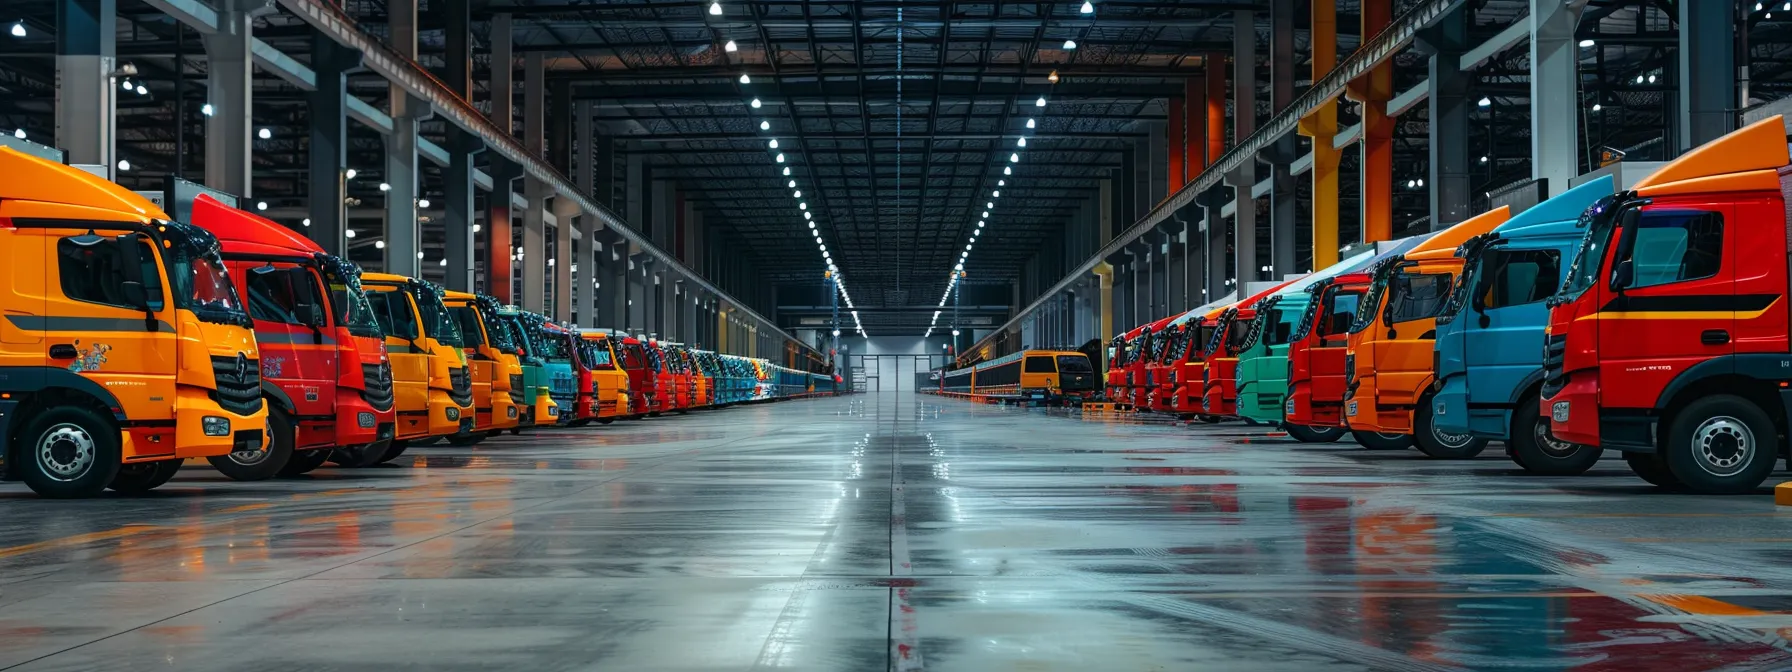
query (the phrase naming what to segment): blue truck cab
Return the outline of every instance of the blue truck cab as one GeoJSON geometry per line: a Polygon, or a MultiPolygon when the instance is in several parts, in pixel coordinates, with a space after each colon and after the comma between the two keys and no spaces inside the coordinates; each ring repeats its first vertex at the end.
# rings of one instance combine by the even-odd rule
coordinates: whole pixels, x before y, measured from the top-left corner
{"type": "Polygon", "coordinates": [[[1510,457],[1529,472],[1562,475],[1579,474],[1594,466],[1600,449],[1557,441],[1548,436],[1546,417],[1539,423],[1537,397],[1543,374],[1542,333],[1549,319],[1545,299],[1554,294],[1565,276],[1584,232],[1577,223],[1583,211],[1600,198],[1612,194],[1616,183],[1611,175],[1601,175],[1522,212],[1495,229],[1464,243],[1456,252],[1466,264],[1438,321],[1434,356],[1438,390],[1432,399],[1433,423],[1442,431],[1504,441],[1510,457]]]}

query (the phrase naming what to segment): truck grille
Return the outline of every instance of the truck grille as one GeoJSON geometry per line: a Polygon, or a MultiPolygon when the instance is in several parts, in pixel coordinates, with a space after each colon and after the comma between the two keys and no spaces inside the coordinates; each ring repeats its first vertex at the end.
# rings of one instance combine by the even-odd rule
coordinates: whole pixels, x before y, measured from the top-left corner
{"type": "Polygon", "coordinates": [[[524,386],[524,378],[523,374],[510,374],[508,378],[509,380],[509,388],[513,393],[514,398],[520,393],[524,386]]]}
{"type": "Polygon", "coordinates": [[[1546,337],[1543,358],[1544,379],[1541,389],[1541,397],[1546,398],[1553,397],[1566,383],[1564,367],[1566,344],[1566,334],[1551,334],[1546,337]]]}
{"type": "Polygon", "coordinates": [[[555,374],[550,382],[550,396],[558,403],[562,405],[570,404],[576,395],[575,382],[571,374],[555,374]]]}
{"type": "Polygon", "coordinates": [[[234,357],[212,356],[216,391],[216,400],[222,409],[240,415],[249,415],[261,410],[263,406],[259,361],[239,355],[234,357]]]}
{"type": "Polygon", "coordinates": [[[368,404],[377,410],[384,411],[391,409],[394,401],[391,369],[388,363],[379,364],[363,364],[362,369],[365,382],[363,397],[368,404]]]}
{"type": "Polygon", "coordinates": [[[470,406],[472,402],[471,373],[469,367],[450,368],[450,383],[449,398],[456,404],[460,406],[470,406]]]}
{"type": "Polygon", "coordinates": [[[1344,376],[1347,383],[1347,388],[1344,396],[1348,399],[1354,396],[1354,394],[1358,387],[1358,382],[1355,375],[1356,372],[1354,354],[1346,354],[1344,376]]]}

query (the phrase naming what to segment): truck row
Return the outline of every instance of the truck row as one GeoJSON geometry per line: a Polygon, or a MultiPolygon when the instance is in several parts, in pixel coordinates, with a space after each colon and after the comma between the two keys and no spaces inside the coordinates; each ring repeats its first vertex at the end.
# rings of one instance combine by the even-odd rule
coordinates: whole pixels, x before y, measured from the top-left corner
{"type": "Polygon", "coordinates": [[[144,492],[168,482],[187,458],[202,458],[236,481],[304,474],[328,462],[350,468],[392,461],[408,448],[442,441],[462,446],[529,427],[573,426],[833,392],[834,377],[609,330],[570,328],[484,296],[446,290],[424,279],[365,272],[293,230],[228,204],[230,197],[172,178],[165,193],[142,195],[63,162],[61,151],[8,141],[0,157],[0,248],[12,272],[0,275],[0,475],[48,497],[88,497],[106,490],[144,492]]]}
{"type": "Polygon", "coordinates": [[[1213,422],[1231,418],[1278,426],[1302,442],[1333,442],[1347,433],[1366,448],[1419,450],[1431,458],[1469,459],[1497,440],[1520,467],[1538,474],[1573,475],[1588,471],[1606,450],[1619,451],[1636,476],[1663,488],[1704,493],[1753,492],[1787,456],[1792,408],[1792,331],[1788,312],[1792,183],[1785,120],[1775,116],[1708,143],[1625,187],[1610,174],[1591,174],[1575,187],[1515,215],[1504,206],[1436,232],[1367,246],[1331,267],[1280,282],[1254,283],[1221,301],[1136,327],[1109,342],[1104,397],[1127,408],[1213,422]]]}

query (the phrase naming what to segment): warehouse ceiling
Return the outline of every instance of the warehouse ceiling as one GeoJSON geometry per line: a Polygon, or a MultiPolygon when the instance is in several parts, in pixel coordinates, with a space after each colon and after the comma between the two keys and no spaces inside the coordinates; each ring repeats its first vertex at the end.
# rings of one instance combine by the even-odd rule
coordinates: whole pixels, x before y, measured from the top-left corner
{"type": "MultiPolygon", "coordinates": [[[[500,0],[474,4],[475,104],[490,111],[491,17],[511,15],[519,126],[524,60],[539,53],[550,83],[591,104],[597,128],[617,138],[618,167],[635,157],[654,179],[671,179],[710,225],[732,233],[760,281],[802,295],[821,286],[824,264],[806,222],[813,220],[859,306],[866,329],[876,334],[922,332],[979,220],[987,222],[965,266],[980,303],[1004,295],[1045,238],[1061,234],[1072,213],[1099,195],[1099,179],[1114,175],[1190,76],[1197,76],[1210,53],[1229,53],[1236,9],[1256,9],[1259,119],[1270,116],[1270,2],[1157,2],[1106,0],[1084,15],[1080,1],[1031,2],[723,0],[715,16],[708,1],[500,0]]],[[[1599,46],[1582,50],[1584,114],[1585,155],[1610,146],[1645,160],[1665,157],[1677,66],[1672,2],[1591,2],[1578,34],[1599,46]]],[[[205,61],[200,37],[141,0],[119,0],[119,59],[136,67],[145,93],[119,96],[119,152],[134,166],[121,182],[151,189],[182,153],[182,173],[194,180],[202,176],[205,61]]],[[[1478,68],[1476,92],[1489,100],[1473,117],[1471,151],[1488,158],[1474,179],[1478,193],[1529,178],[1528,53],[1522,41],[1478,68]]],[[[13,0],[0,9],[0,22],[24,21],[26,37],[0,36],[0,128],[23,128],[36,140],[54,138],[54,1],[13,0]]],[[[255,124],[270,130],[255,146],[254,191],[274,215],[296,220],[305,207],[308,112],[302,90],[259,70],[255,82],[255,124]]],[[[384,143],[374,131],[351,123],[350,163],[366,177],[350,184],[355,260],[376,266],[384,143]]],[[[1777,15],[1749,12],[1749,93],[1754,101],[1780,98],[1792,87],[1792,11],[1777,15]]],[[[1426,190],[1405,184],[1423,176],[1427,160],[1426,109],[1422,104],[1399,119],[1395,161],[1397,226],[1424,227],[1426,190]]],[[[256,20],[255,36],[304,63],[310,58],[311,29],[279,9],[256,20]]],[[[1473,1],[1470,43],[1480,43],[1526,16],[1522,0],[1473,1]]],[[[439,72],[445,45],[436,0],[424,0],[419,42],[423,64],[439,72]]],[[[1412,45],[1394,58],[1397,91],[1425,80],[1429,53],[1412,45]]],[[[1306,1],[1295,2],[1295,93],[1310,80],[1306,1]]],[[[385,1],[345,0],[342,8],[370,33],[386,32],[385,1]]],[[[1355,235],[1356,151],[1345,153],[1343,238],[1355,235]]],[[[389,88],[374,74],[351,76],[351,93],[386,110],[389,88]]],[[[1348,54],[1358,42],[1357,2],[1339,1],[1340,53],[1348,54]]],[[[425,224],[425,256],[440,259],[441,231],[425,224]]],[[[425,163],[423,194],[441,193],[439,169],[425,163]]],[[[442,143],[443,122],[425,122],[425,134],[442,143]]],[[[1353,104],[1344,105],[1342,122],[1354,122],[1353,104]]]]}

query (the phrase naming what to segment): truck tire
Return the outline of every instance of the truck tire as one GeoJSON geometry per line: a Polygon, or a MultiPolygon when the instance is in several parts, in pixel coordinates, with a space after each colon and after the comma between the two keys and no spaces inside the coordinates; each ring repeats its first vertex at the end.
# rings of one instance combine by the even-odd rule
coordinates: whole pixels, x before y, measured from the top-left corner
{"type": "Polygon", "coordinates": [[[330,457],[333,451],[329,449],[315,449],[304,451],[296,452],[289,460],[286,466],[280,471],[279,476],[286,477],[304,475],[322,466],[330,457]]]}
{"type": "Polygon", "coordinates": [[[1761,485],[1772,472],[1778,460],[1779,448],[1776,428],[1767,415],[1747,399],[1732,395],[1713,395],[1693,401],[1674,416],[1669,429],[1668,438],[1661,451],[1668,470],[1690,491],[1705,494],[1736,494],[1752,492],[1761,485]]]}
{"type": "Polygon", "coordinates": [[[208,462],[227,477],[237,481],[261,481],[276,477],[293,457],[295,437],[295,426],[284,410],[270,406],[268,416],[269,441],[263,450],[233,452],[225,455],[208,457],[208,462]]]}
{"type": "Polygon", "coordinates": [[[1627,464],[1635,475],[1647,482],[1658,487],[1676,491],[1684,489],[1684,485],[1669,471],[1663,458],[1659,453],[1648,453],[1624,452],[1624,457],[1627,464]]]}
{"type": "Polygon", "coordinates": [[[1404,450],[1413,446],[1412,436],[1402,434],[1373,432],[1358,430],[1351,430],[1351,435],[1355,441],[1364,447],[1371,450],[1404,450]]]}
{"type": "Polygon", "coordinates": [[[181,468],[183,460],[173,459],[152,462],[123,465],[108,488],[118,493],[132,495],[145,493],[167,483],[181,468]]]}
{"type": "Polygon", "coordinates": [[[404,441],[394,440],[388,446],[385,451],[373,464],[383,464],[394,460],[405,452],[409,445],[410,441],[404,441]]]}
{"type": "Polygon", "coordinates": [[[1285,429],[1291,437],[1303,443],[1327,443],[1334,442],[1341,438],[1346,432],[1343,428],[1331,427],[1294,425],[1285,425],[1285,429]]]}
{"type": "Polygon", "coordinates": [[[1604,453],[1601,448],[1557,440],[1549,434],[1547,420],[1541,418],[1536,404],[1521,404],[1514,412],[1512,425],[1507,443],[1513,461],[1528,472],[1541,475],[1562,476],[1580,475],[1593,467],[1604,453]]]}
{"type": "Polygon", "coordinates": [[[121,469],[122,452],[119,432],[112,421],[91,410],[76,406],[62,406],[40,413],[19,435],[17,450],[22,480],[41,497],[61,499],[94,497],[104,491],[121,469]]]}
{"type": "Polygon", "coordinates": [[[1439,429],[1433,421],[1429,396],[1422,398],[1414,413],[1414,427],[1413,442],[1420,452],[1434,459],[1472,459],[1485,450],[1489,440],[1466,433],[1458,434],[1450,434],[1439,429]]]}

